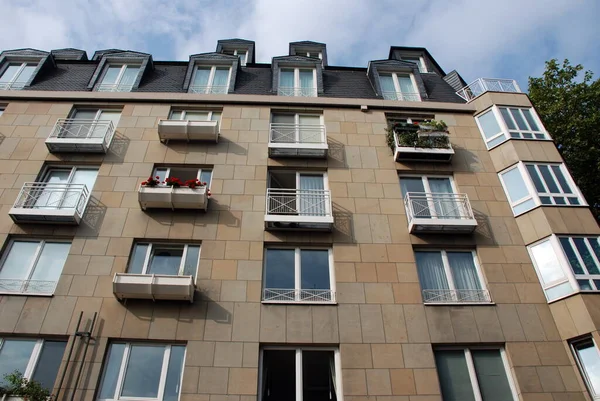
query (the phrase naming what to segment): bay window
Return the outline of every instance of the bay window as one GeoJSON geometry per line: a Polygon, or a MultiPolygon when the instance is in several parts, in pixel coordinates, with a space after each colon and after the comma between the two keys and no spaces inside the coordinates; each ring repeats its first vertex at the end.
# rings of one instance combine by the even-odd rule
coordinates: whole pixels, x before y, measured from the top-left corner
{"type": "Polygon", "coordinates": [[[492,148],[510,139],[547,140],[551,139],[533,108],[514,107],[502,106],[493,106],[491,109],[476,117],[478,126],[488,149],[492,148]]]}
{"type": "Polygon", "coordinates": [[[570,342],[571,348],[576,360],[578,367],[593,400],[600,400],[600,353],[592,336],[570,342]]]}
{"type": "Polygon", "coordinates": [[[189,93],[208,94],[228,94],[231,71],[231,66],[204,66],[200,65],[195,68],[190,87],[189,88],[189,93]]]}
{"type": "Polygon", "coordinates": [[[316,69],[312,68],[281,68],[279,75],[278,95],[283,96],[292,96],[313,97],[317,97],[316,69]]]}
{"type": "Polygon", "coordinates": [[[387,100],[412,101],[420,101],[421,99],[419,93],[416,88],[417,86],[413,76],[408,73],[380,73],[379,77],[383,98],[387,100]]]}

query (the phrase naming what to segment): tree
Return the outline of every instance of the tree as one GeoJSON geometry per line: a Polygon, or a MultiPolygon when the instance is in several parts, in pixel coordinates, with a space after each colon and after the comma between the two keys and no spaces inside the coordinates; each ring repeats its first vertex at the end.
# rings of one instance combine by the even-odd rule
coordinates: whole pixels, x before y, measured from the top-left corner
{"type": "Polygon", "coordinates": [[[551,136],[554,140],[573,177],[586,199],[596,219],[600,222],[600,80],[593,81],[593,72],[585,71],[581,77],[583,66],[579,64],[574,67],[566,58],[561,67],[555,58],[546,62],[546,69],[541,78],[529,77],[529,96],[551,136]]]}

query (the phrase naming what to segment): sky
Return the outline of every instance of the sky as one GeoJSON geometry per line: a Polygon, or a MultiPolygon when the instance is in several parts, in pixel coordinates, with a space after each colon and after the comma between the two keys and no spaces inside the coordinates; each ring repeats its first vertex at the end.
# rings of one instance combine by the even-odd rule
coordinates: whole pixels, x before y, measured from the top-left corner
{"type": "Polygon", "coordinates": [[[426,47],[446,73],[455,69],[469,82],[480,77],[517,79],[522,89],[526,89],[528,76],[540,76],[544,70],[544,62],[552,58],[569,58],[572,64],[580,64],[600,76],[600,0],[303,0],[299,1],[273,0],[0,0],[3,11],[0,15],[0,50],[30,47],[45,50],[70,47],[86,50],[90,58],[95,50],[117,48],[150,53],[155,60],[188,60],[189,55],[214,51],[218,39],[241,38],[256,41],[256,61],[269,63],[273,56],[288,55],[288,44],[293,41],[310,40],[326,43],[329,65],[366,67],[369,60],[386,59],[391,45],[426,47]]]}

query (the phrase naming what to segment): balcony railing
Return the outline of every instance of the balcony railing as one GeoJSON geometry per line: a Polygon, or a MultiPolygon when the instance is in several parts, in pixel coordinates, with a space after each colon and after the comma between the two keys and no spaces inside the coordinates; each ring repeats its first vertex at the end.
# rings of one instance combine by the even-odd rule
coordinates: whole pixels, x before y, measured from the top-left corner
{"type": "Polygon", "coordinates": [[[281,96],[309,97],[317,97],[317,89],[309,87],[283,87],[279,86],[278,89],[278,95],[281,96]]]}
{"type": "Polygon", "coordinates": [[[491,301],[489,293],[487,290],[479,289],[458,289],[454,290],[446,289],[427,289],[422,291],[423,299],[424,303],[490,303],[491,301]]]}
{"type": "Polygon", "coordinates": [[[202,94],[227,94],[228,90],[229,87],[227,85],[219,86],[211,85],[213,86],[205,86],[191,85],[189,88],[189,93],[202,94]]]}
{"type": "Polygon", "coordinates": [[[333,224],[333,217],[330,191],[317,189],[313,190],[309,189],[283,189],[267,188],[265,222],[268,228],[290,228],[324,230],[330,230],[333,224]]]}
{"type": "Polygon", "coordinates": [[[410,232],[418,231],[441,232],[451,231],[464,232],[472,232],[477,224],[467,194],[445,193],[432,193],[408,192],[405,196],[404,200],[410,232]]]}
{"type": "Polygon", "coordinates": [[[417,91],[412,93],[408,92],[405,93],[392,91],[384,91],[382,94],[384,99],[386,100],[407,101],[419,101],[421,100],[420,95],[417,91]]]}
{"type": "Polygon", "coordinates": [[[324,125],[310,125],[296,124],[272,123],[270,127],[269,144],[269,153],[271,157],[283,156],[316,157],[326,157],[328,148],[326,137],[326,130],[324,125]]]}
{"type": "Polygon", "coordinates": [[[97,86],[97,91],[102,92],[130,92],[133,88],[133,84],[108,84],[102,83],[97,86]]]}
{"type": "Polygon", "coordinates": [[[89,197],[89,191],[85,184],[72,184],[37,182],[29,182],[24,184],[14,204],[9,213],[13,219],[18,222],[61,222],[78,224],[84,213],[89,197]]]}
{"type": "Polygon", "coordinates": [[[488,91],[516,93],[521,93],[520,87],[515,80],[507,79],[501,79],[479,78],[455,93],[468,102],[484,93],[488,91]]]}
{"type": "Polygon", "coordinates": [[[111,143],[114,136],[115,128],[114,123],[110,120],[75,119],[70,118],[66,119],[58,119],[51,133],[46,141],[46,144],[50,151],[79,151],[106,152],[111,143]]]}
{"type": "Polygon", "coordinates": [[[430,135],[421,135],[417,132],[401,133],[394,132],[394,139],[395,144],[394,155],[394,160],[398,162],[407,161],[450,162],[455,152],[451,145],[448,134],[444,132],[434,133],[430,135]]]}
{"type": "Polygon", "coordinates": [[[263,302],[286,303],[291,303],[295,302],[302,303],[331,303],[335,302],[335,293],[329,289],[277,289],[267,288],[263,290],[263,302]]]}
{"type": "Polygon", "coordinates": [[[57,281],[30,280],[12,279],[0,279],[0,293],[23,294],[52,295],[56,289],[57,281]]]}
{"type": "Polygon", "coordinates": [[[20,90],[24,88],[27,83],[27,82],[20,81],[22,82],[15,81],[13,82],[0,82],[0,90],[20,90]]]}

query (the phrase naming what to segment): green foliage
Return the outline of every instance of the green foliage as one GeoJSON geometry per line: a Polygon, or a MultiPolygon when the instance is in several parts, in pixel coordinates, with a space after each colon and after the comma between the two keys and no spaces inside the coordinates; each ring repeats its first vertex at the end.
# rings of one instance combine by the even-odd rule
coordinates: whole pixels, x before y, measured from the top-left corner
{"type": "Polygon", "coordinates": [[[395,150],[394,132],[397,136],[399,145],[403,146],[425,148],[448,148],[449,144],[449,139],[447,135],[433,136],[419,136],[419,132],[424,133],[422,132],[442,131],[446,132],[447,126],[444,121],[426,120],[426,121],[411,124],[403,122],[399,122],[389,126],[386,130],[386,141],[389,148],[393,151],[395,150]]]}
{"type": "Polygon", "coordinates": [[[11,396],[23,397],[28,401],[47,401],[52,394],[38,382],[24,378],[20,372],[16,371],[5,375],[4,379],[7,384],[5,388],[0,388],[0,395],[5,394],[11,396]]]}
{"type": "Polygon", "coordinates": [[[592,71],[585,71],[582,76],[583,66],[579,64],[572,66],[566,58],[561,66],[555,58],[546,63],[546,70],[541,78],[529,77],[529,95],[545,126],[553,138],[575,181],[583,193],[597,219],[600,220],[600,80],[594,80],[592,71]]]}
{"type": "Polygon", "coordinates": [[[428,128],[432,131],[447,131],[447,124],[442,120],[439,121],[431,119],[432,120],[425,120],[418,124],[422,129],[425,127],[430,127],[428,128]]]}

